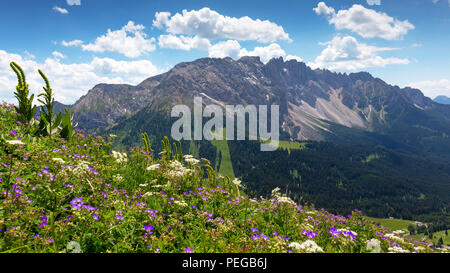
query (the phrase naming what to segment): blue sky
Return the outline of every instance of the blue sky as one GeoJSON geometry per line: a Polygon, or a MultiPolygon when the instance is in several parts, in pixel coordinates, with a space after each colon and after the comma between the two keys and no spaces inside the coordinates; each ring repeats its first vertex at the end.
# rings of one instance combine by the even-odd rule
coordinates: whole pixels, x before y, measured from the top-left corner
{"type": "Polygon", "coordinates": [[[334,71],[347,72],[367,71],[391,84],[416,87],[432,98],[438,95],[450,95],[450,0],[340,0],[309,1],[305,0],[176,1],[110,0],[1,0],[0,7],[0,99],[14,103],[13,92],[17,80],[8,64],[14,60],[25,69],[32,92],[40,92],[43,84],[37,72],[38,68],[43,70],[49,78],[56,93],[57,100],[67,103],[73,103],[97,83],[123,83],[136,84],[149,77],[166,71],[178,63],[204,57],[222,57],[229,56],[235,59],[247,55],[259,56],[264,63],[273,57],[301,60],[313,68],[326,68],[334,71]]]}

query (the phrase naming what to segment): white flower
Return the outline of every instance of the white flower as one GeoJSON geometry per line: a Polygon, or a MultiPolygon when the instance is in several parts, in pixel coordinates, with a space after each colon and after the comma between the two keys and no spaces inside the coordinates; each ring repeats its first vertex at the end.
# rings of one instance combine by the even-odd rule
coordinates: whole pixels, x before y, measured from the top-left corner
{"type": "Polygon", "coordinates": [[[342,232],[340,233],[348,232],[346,233],[350,232],[354,235],[356,236],[359,235],[355,232],[347,229],[339,229],[336,231],[342,232]]]}
{"type": "Polygon", "coordinates": [[[52,160],[57,162],[61,164],[64,164],[65,162],[63,159],[59,158],[52,158],[52,160]]]}
{"type": "Polygon", "coordinates": [[[160,168],[160,165],[158,164],[154,164],[146,168],[146,170],[151,171],[153,171],[160,168]]]}
{"type": "Polygon", "coordinates": [[[314,241],[310,240],[307,240],[301,244],[294,242],[290,243],[289,246],[300,251],[310,253],[314,253],[323,252],[323,249],[317,245],[314,241]]]}
{"type": "Polygon", "coordinates": [[[418,252],[426,251],[424,250],[426,249],[422,246],[417,246],[419,247],[415,247],[414,250],[418,252]]]}
{"type": "Polygon", "coordinates": [[[240,186],[242,181],[237,178],[236,178],[231,182],[238,186],[240,186]]]}
{"type": "Polygon", "coordinates": [[[193,170],[185,168],[179,161],[173,160],[169,165],[169,169],[170,169],[166,174],[165,172],[165,177],[171,180],[176,180],[180,179],[189,175],[193,172],[193,170]]]}
{"type": "Polygon", "coordinates": [[[175,200],[174,203],[180,206],[184,207],[188,205],[188,204],[183,201],[181,201],[175,200]]]}
{"type": "Polygon", "coordinates": [[[191,155],[185,155],[184,158],[186,162],[192,165],[196,165],[200,163],[200,160],[193,158],[193,156],[191,155]]]}
{"type": "Polygon", "coordinates": [[[147,192],[142,196],[145,198],[147,198],[155,194],[156,193],[151,192],[147,192]]]}
{"type": "Polygon", "coordinates": [[[367,241],[366,249],[368,250],[372,250],[371,253],[379,253],[381,252],[380,241],[377,239],[372,239],[367,241]]]}
{"type": "Polygon", "coordinates": [[[123,180],[123,176],[119,175],[121,174],[115,174],[117,175],[113,175],[113,178],[118,181],[122,181],[123,180]]]}
{"type": "Polygon", "coordinates": [[[387,233],[389,234],[385,234],[384,237],[388,238],[394,241],[397,241],[404,242],[404,239],[392,233],[387,233]]]}
{"type": "Polygon", "coordinates": [[[6,143],[12,145],[23,145],[26,143],[21,142],[23,141],[17,140],[7,140],[6,143]]]}
{"type": "Polygon", "coordinates": [[[291,204],[295,204],[295,202],[290,198],[286,196],[277,196],[277,201],[281,203],[291,204]]]}
{"type": "Polygon", "coordinates": [[[112,151],[113,156],[116,160],[117,163],[127,162],[128,160],[127,158],[127,154],[125,152],[123,153],[115,151],[112,151]]]}
{"type": "Polygon", "coordinates": [[[139,187],[144,187],[148,186],[148,184],[140,184],[139,187]]]}
{"type": "Polygon", "coordinates": [[[272,196],[280,195],[279,194],[280,188],[278,187],[272,190],[272,196]]]}
{"type": "Polygon", "coordinates": [[[409,253],[409,251],[404,249],[400,247],[395,246],[393,247],[389,247],[388,250],[389,253],[409,253]]]}

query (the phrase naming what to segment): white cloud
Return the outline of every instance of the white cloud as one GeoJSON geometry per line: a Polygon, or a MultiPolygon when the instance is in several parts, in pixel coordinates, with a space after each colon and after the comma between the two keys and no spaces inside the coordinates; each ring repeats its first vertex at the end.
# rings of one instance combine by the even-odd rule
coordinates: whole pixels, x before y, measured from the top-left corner
{"type": "Polygon", "coordinates": [[[215,11],[206,7],[199,10],[193,10],[191,11],[183,10],[181,15],[179,12],[172,16],[169,12],[157,12],[153,21],[153,26],[162,29],[164,28],[168,33],[194,36],[198,36],[202,38],[213,39],[231,39],[245,41],[251,40],[263,43],[268,43],[281,40],[291,41],[288,34],[284,31],[282,27],[268,20],[252,19],[247,16],[239,18],[224,16],[215,11]]]}
{"type": "Polygon", "coordinates": [[[67,14],[69,13],[68,10],[57,6],[54,6],[53,9],[54,10],[62,14],[67,14]]]}
{"type": "Polygon", "coordinates": [[[400,21],[384,13],[365,8],[361,5],[355,4],[350,8],[346,10],[340,10],[336,13],[332,7],[328,7],[324,2],[320,2],[317,7],[313,9],[318,15],[327,15],[329,23],[334,25],[337,30],[348,29],[358,34],[364,38],[372,38],[376,37],[390,40],[401,39],[410,30],[415,28],[408,20],[400,21]]]}
{"type": "Polygon", "coordinates": [[[303,59],[300,57],[292,55],[287,55],[285,59],[287,61],[291,60],[295,60],[299,62],[303,62],[303,59]]]}
{"type": "Polygon", "coordinates": [[[140,56],[145,53],[151,52],[155,50],[155,38],[146,39],[147,35],[142,31],[146,28],[142,25],[135,25],[134,21],[129,21],[128,24],[123,27],[119,30],[112,31],[108,28],[107,34],[101,36],[96,39],[95,43],[91,43],[86,45],[80,45],[84,51],[101,52],[107,51],[120,53],[130,58],[135,58],[140,56]]]}
{"type": "Polygon", "coordinates": [[[136,85],[145,79],[161,72],[149,60],[125,61],[118,61],[108,58],[100,58],[94,57],[91,62],[75,64],[65,64],[61,63],[59,58],[55,58],[58,53],[52,54],[54,58],[47,58],[43,63],[39,63],[33,60],[26,59],[19,55],[0,50],[0,101],[4,100],[16,103],[13,93],[17,84],[17,80],[16,76],[9,65],[12,60],[18,63],[25,71],[31,91],[36,94],[42,92],[43,81],[38,73],[38,69],[41,69],[47,76],[55,93],[56,100],[68,104],[72,104],[81,96],[97,84],[102,83],[110,83],[112,84],[125,83],[136,85]]]}
{"type": "Polygon", "coordinates": [[[81,0],[68,0],[66,1],[68,5],[72,6],[73,5],[81,5],[81,0]]]}
{"type": "Polygon", "coordinates": [[[234,40],[229,40],[220,42],[211,46],[209,50],[209,57],[215,58],[219,58],[230,57],[234,59],[238,59],[244,56],[258,56],[263,63],[267,63],[270,59],[280,57],[286,57],[286,60],[297,59],[295,60],[299,61],[303,60],[300,57],[291,55],[286,56],[285,52],[278,44],[274,43],[264,47],[256,47],[251,51],[241,47],[238,41],[234,40]]]}
{"type": "Polygon", "coordinates": [[[238,41],[234,40],[229,40],[221,42],[220,42],[210,47],[209,52],[209,57],[215,58],[219,58],[230,57],[234,59],[238,59],[240,55],[241,47],[238,41]]]}
{"type": "Polygon", "coordinates": [[[156,12],[155,15],[155,20],[153,20],[153,26],[159,28],[157,29],[162,29],[164,26],[165,25],[169,22],[169,18],[171,14],[170,12],[156,12]]]}
{"type": "Polygon", "coordinates": [[[68,47],[75,46],[79,46],[83,44],[83,41],[79,40],[75,40],[68,42],[67,42],[63,40],[61,43],[63,46],[68,47]]]}
{"type": "Polygon", "coordinates": [[[381,5],[381,0],[367,0],[367,4],[370,5],[381,5]]]}
{"type": "Polygon", "coordinates": [[[412,82],[408,84],[408,86],[419,89],[425,94],[425,96],[429,97],[433,99],[437,96],[440,95],[444,95],[450,97],[450,80],[446,79],[440,79],[442,80],[432,81],[424,81],[412,82]]]}
{"type": "Polygon", "coordinates": [[[342,36],[337,35],[329,42],[322,44],[327,46],[317,58],[312,62],[307,64],[313,68],[326,68],[331,70],[344,71],[354,71],[369,67],[383,67],[390,64],[408,64],[411,62],[407,59],[403,59],[391,57],[387,58],[383,58],[377,55],[378,52],[395,50],[395,48],[384,48],[372,46],[363,43],[359,43],[354,37],[350,36],[340,37],[342,36]]]}
{"type": "Polygon", "coordinates": [[[158,45],[162,48],[166,48],[184,50],[188,51],[192,49],[207,50],[211,45],[209,40],[205,38],[201,38],[197,36],[192,37],[182,36],[177,36],[169,34],[170,35],[160,35],[158,45]]]}
{"type": "Polygon", "coordinates": [[[63,59],[66,57],[61,53],[57,51],[53,51],[55,52],[52,52],[53,57],[58,60],[63,59]]]}
{"type": "Polygon", "coordinates": [[[323,2],[319,2],[317,7],[313,8],[317,15],[323,15],[321,14],[330,15],[335,14],[335,12],[334,8],[330,7],[329,7],[323,2]]]}
{"type": "Polygon", "coordinates": [[[25,54],[26,58],[31,59],[35,59],[35,55],[32,54],[26,50],[23,52],[25,54]]]}
{"type": "Polygon", "coordinates": [[[242,49],[240,53],[240,56],[259,56],[261,60],[263,63],[267,63],[271,58],[285,57],[286,55],[285,51],[277,44],[273,43],[269,45],[264,47],[255,47],[253,51],[247,51],[246,49],[242,49]]]}

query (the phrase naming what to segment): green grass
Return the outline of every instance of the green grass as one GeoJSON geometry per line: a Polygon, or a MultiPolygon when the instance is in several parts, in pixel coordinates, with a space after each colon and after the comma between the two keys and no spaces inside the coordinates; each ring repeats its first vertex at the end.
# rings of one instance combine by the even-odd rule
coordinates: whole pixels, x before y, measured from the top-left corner
{"type": "Polygon", "coordinates": [[[408,232],[408,226],[411,225],[415,225],[414,221],[398,219],[379,218],[369,217],[364,217],[367,219],[371,221],[376,223],[393,230],[403,230],[408,232]]]}
{"type": "MultiPolygon", "coordinates": [[[[251,252],[256,253],[323,252],[367,253],[373,250],[366,247],[369,240],[379,243],[378,252],[403,251],[412,252],[419,248],[420,252],[431,252],[435,250],[424,243],[397,238],[398,248],[393,250],[383,235],[389,231],[362,219],[361,211],[353,211],[351,217],[337,217],[322,209],[317,210],[309,206],[301,206],[274,189],[270,199],[252,199],[234,183],[225,177],[218,176],[210,169],[204,174],[202,161],[169,152],[171,145],[165,145],[160,157],[156,157],[136,147],[122,153],[112,151],[112,144],[101,137],[89,136],[82,130],[77,130],[72,140],[65,140],[56,135],[45,137],[34,137],[31,133],[35,126],[18,123],[14,107],[3,104],[0,108],[0,252],[49,253],[71,252],[79,245],[77,252],[92,253],[158,253],[198,252],[203,253],[232,253],[251,252]]],[[[218,141],[218,145],[224,155],[229,154],[225,141],[218,141]]]]}
{"type": "MultiPolygon", "coordinates": [[[[231,178],[235,178],[235,174],[234,173],[232,164],[231,157],[227,141],[224,136],[224,140],[212,140],[211,142],[217,149],[217,154],[221,153],[222,155],[220,166],[216,166],[216,170],[218,169],[220,174],[227,176],[231,178]]],[[[223,134],[225,137],[225,128],[223,134]]]]}
{"type": "MultiPolygon", "coordinates": [[[[288,150],[289,153],[292,150],[302,150],[307,148],[307,142],[300,142],[294,141],[280,140],[278,143],[278,149],[288,150]]],[[[275,145],[275,144],[268,141],[263,141],[261,142],[269,144],[273,146],[275,145]]]]}
{"type": "Polygon", "coordinates": [[[306,142],[302,142],[286,141],[281,140],[280,142],[279,140],[279,148],[281,149],[285,149],[289,151],[292,150],[302,150],[307,148],[307,144],[306,142]]]}
{"type": "MultiPolygon", "coordinates": [[[[441,231],[433,233],[433,239],[431,239],[427,236],[423,234],[424,233],[411,235],[409,236],[413,238],[418,241],[425,240],[430,240],[435,243],[438,243],[439,239],[442,237],[444,245],[450,246],[450,236],[446,235],[445,232],[446,231],[441,231]]],[[[447,229],[447,234],[450,234],[450,228],[448,231],[447,229]]]]}

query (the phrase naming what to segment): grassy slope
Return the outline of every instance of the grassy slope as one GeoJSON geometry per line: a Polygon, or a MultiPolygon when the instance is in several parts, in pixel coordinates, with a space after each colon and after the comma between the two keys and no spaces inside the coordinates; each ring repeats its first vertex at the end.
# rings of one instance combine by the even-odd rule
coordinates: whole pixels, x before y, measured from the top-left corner
{"type": "MultiPolygon", "coordinates": [[[[235,177],[232,164],[231,157],[227,141],[224,137],[224,140],[212,140],[211,142],[217,149],[217,153],[218,155],[220,151],[222,155],[222,158],[220,166],[216,166],[216,170],[218,169],[220,174],[227,176],[231,178],[235,177]]],[[[224,129],[223,135],[225,136],[225,131],[224,129]]]]}
{"type": "MultiPolygon", "coordinates": [[[[377,218],[371,217],[364,217],[369,220],[376,223],[386,227],[392,230],[403,230],[408,232],[408,225],[415,225],[414,221],[398,219],[377,218]]],[[[450,245],[450,236],[446,236],[445,231],[441,231],[433,233],[433,239],[431,239],[432,242],[437,243],[441,236],[445,245],[450,245]]],[[[422,233],[419,234],[409,235],[408,236],[416,240],[422,241],[423,240],[430,240],[429,238],[422,233]]],[[[447,231],[450,233],[450,230],[447,231]]]]}
{"type": "Polygon", "coordinates": [[[172,157],[153,158],[145,151],[135,148],[124,154],[111,153],[111,144],[100,137],[89,136],[79,129],[72,141],[63,140],[56,135],[38,139],[27,133],[29,127],[18,124],[14,109],[10,106],[0,105],[0,216],[0,252],[70,252],[69,245],[79,243],[83,252],[279,252],[371,252],[366,248],[368,240],[376,239],[381,242],[381,251],[434,251],[421,242],[401,240],[398,236],[388,235],[389,231],[372,224],[362,218],[361,212],[355,210],[350,217],[337,216],[308,206],[299,206],[287,197],[275,193],[271,199],[253,200],[239,194],[234,183],[210,173],[206,179],[195,160],[183,160],[180,156],[172,157]]]}

